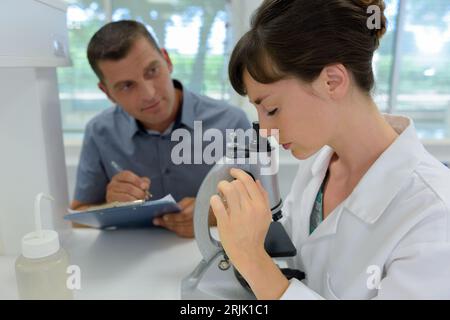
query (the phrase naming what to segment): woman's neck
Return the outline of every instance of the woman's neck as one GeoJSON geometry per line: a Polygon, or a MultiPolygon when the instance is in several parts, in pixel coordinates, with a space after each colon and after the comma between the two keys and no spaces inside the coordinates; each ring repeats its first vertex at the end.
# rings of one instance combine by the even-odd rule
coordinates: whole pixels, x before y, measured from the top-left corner
{"type": "Polygon", "coordinates": [[[342,106],[340,119],[336,131],[335,138],[330,143],[330,145],[336,153],[330,165],[330,170],[333,170],[335,175],[345,177],[349,180],[359,180],[369,169],[372,165],[380,156],[396,139],[398,135],[392,127],[386,121],[371,98],[361,96],[342,106]]]}

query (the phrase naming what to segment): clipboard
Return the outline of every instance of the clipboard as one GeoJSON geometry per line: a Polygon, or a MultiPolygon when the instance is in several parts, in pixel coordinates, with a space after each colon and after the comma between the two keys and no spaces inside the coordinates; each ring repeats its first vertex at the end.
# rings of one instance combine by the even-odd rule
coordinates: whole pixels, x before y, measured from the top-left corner
{"type": "Polygon", "coordinates": [[[64,220],[68,220],[76,223],[95,228],[102,229],[131,228],[144,228],[153,227],[153,218],[158,217],[167,213],[175,213],[182,210],[170,194],[158,200],[146,201],[141,200],[132,202],[119,203],[121,202],[92,207],[84,211],[75,211],[69,210],[69,214],[64,216],[64,220]]]}

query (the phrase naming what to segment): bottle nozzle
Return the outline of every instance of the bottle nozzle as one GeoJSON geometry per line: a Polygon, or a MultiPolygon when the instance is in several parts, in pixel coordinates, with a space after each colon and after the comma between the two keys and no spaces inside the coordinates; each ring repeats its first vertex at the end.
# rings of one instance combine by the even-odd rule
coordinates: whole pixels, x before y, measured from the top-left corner
{"type": "Polygon", "coordinates": [[[35,201],[35,208],[34,212],[35,216],[35,230],[39,238],[43,238],[42,229],[41,212],[40,208],[42,199],[44,198],[51,201],[54,201],[54,198],[50,196],[43,193],[40,193],[36,196],[35,201]]]}

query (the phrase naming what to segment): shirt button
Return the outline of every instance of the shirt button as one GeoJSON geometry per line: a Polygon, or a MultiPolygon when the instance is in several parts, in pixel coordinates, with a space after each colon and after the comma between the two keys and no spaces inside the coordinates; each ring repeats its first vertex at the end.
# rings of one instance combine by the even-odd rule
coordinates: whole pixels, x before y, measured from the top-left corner
{"type": "Polygon", "coordinates": [[[168,175],[169,173],[170,175],[170,170],[171,169],[167,168],[164,170],[164,174],[168,175]]]}

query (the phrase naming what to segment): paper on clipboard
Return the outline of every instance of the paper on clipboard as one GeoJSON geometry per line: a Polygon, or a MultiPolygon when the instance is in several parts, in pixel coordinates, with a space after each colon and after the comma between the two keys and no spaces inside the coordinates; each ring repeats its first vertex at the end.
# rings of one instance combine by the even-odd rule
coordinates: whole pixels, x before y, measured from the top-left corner
{"type": "Polygon", "coordinates": [[[170,194],[158,200],[146,201],[141,200],[130,202],[115,202],[103,205],[91,207],[87,210],[82,211],[68,210],[69,214],[64,217],[64,219],[84,225],[100,229],[109,228],[143,228],[153,226],[152,220],[156,217],[160,216],[166,213],[175,213],[180,211],[181,209],[170,194]]]}

